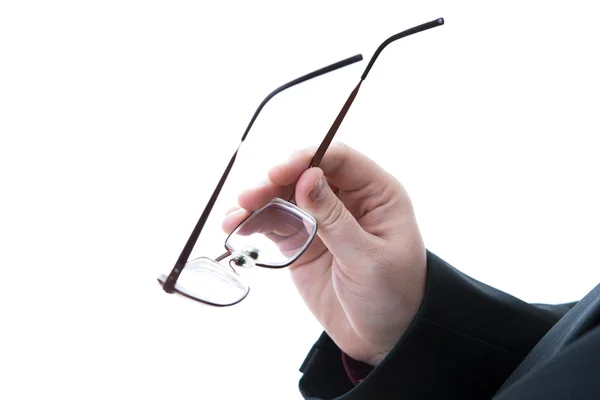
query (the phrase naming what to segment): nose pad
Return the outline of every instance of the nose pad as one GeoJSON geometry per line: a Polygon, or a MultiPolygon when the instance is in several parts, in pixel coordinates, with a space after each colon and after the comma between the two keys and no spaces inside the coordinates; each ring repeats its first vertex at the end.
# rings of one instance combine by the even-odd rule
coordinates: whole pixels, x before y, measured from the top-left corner
{"type": "Polygon", "coordinates": [[[259,256],[259,250],[253,247],[246,247],[240,251],[235,251],[232,255],[230,262],[230,266],[232,263],[236,266],[246,268],[250,268],[254,267],[259,256]]]}

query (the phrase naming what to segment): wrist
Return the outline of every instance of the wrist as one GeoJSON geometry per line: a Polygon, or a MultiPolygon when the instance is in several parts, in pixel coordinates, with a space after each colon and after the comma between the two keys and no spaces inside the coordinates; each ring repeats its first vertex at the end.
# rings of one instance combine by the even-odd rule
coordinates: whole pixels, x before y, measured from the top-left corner
{"type": "Polygon", "coordinates": [[[385,352],[387,353],[379,354],[378,354],[372,357],[368,360],[365,363],[373,367],[377,367],[389,353],[390,352],[385,352]]]}

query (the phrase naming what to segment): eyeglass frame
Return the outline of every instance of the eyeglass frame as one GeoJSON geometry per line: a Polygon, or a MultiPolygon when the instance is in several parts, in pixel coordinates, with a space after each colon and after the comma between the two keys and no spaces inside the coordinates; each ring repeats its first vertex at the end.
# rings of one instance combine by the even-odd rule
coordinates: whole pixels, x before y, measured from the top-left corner
{"type": "MultiPolygon", "coordinates": [[[[237,232],[246,222],[250,220],[253,215],[257,215],[265,209],[273,205],[283,206],[289,208],[299,215],[295,215],[304,219],[308,219],[314,226],[314,228],[300,250],[293,257],[289,257],[284,263],[276,264],[271,264],[259,262],[258,259],[254,263],[254,265],[266,268],[274,269],[278,269],[290,266],[292,264],[303,254],[314,239],[318,228],[318,224],[315,218],[308,213],[297,206],[291,198],[286,201],[286,200],[277,197],[274,198],[261,208],[253,212],[240,223],[237,226],[228,236],[225,242],[225,247],[228,252],[218,257],[215,261],[218,262],[228,256],[233,254],[236,250],[228,246],[229,238],[237,232]]],[[[235,263],[235,265],[242,266],[236,263],[235,263]]]]}
{"type": "MultiPolygon", "coordinates": [[[[246,138],[251,128],[261,111],[269,100],[282,91],[303,82],[362,60],[362,55],[359,54],[312,72],[281,86],[269,94],[260,104],[249,123],[235,152],[232,157],[208,202],[195,227],[187,241],[174,266],[164,282],[160,282],[165,292],[170,293],[175,293],[175,285],[189,258],[194,247],[225,182],[232,168],[242,143],[246,138]]],[[[350,94],[322,142],[317,149],[307,169],[317,167],[325,154],[355,98],[363,82],[366,78],[383,49],[396,40],[445,24],[442,17],[420,25],[401,32],[390,37],[379,46],[371,58],[361,77],[359,82],[350,94]]],[[[282,268],[291,264],[309,247],[310,241],[293,261],[281,267],[272,267],[256,264],[262,267],[275,268],[282,268]]],[[[217,263],[233,253],[227,248],[227,252],[214,259],[217,263]]],[[[240,223],[238,227],[254,215],[255,211],[240,223]]],[[[200,299],[184,294],[184,296],[202,302],[200,299]]],[[[291,200],[294,196],[294,190],[288,201],[293,204],[291,200]]],[[[247,295],[234,304],[240,303],[247,295]]],[[[315,233],[310,240],[314,239],[315,233]]]]}

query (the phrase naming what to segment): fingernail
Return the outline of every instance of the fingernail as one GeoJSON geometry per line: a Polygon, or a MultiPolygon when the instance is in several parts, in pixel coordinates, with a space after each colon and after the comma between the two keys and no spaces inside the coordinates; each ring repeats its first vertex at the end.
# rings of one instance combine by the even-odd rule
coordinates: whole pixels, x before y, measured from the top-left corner
{"type": "Polygon", "coordinates": [[[234,207],[232,208],[228,210],[227,209],[226,216],[236,213],[243,209],[238,207],[234,207]]]}
{"type": "Polygon", "coordinates": [[[326,192],[325,187],[325,180],[323,176],[318,180],[318,181],[309,194],[310,199],[315,202],[318,201],[323,198],[326,192]]]}

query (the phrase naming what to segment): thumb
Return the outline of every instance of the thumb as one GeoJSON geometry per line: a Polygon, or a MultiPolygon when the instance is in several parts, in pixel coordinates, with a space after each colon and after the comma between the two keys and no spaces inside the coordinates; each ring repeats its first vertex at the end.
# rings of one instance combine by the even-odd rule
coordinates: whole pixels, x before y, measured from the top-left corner
{"type": "Polygon", "coordinates": [[[317,222],[317,233],[319,237],[332,254],[341,262],[346,265],[357,265],[368,256],[368,251],[371,247],[369,235],[362,228],[353,216],[328,185],[323,172],[320,168],[315,167],[305,171],[297,182],[295,198],[298,206],[314,217],[317,222]]]}

